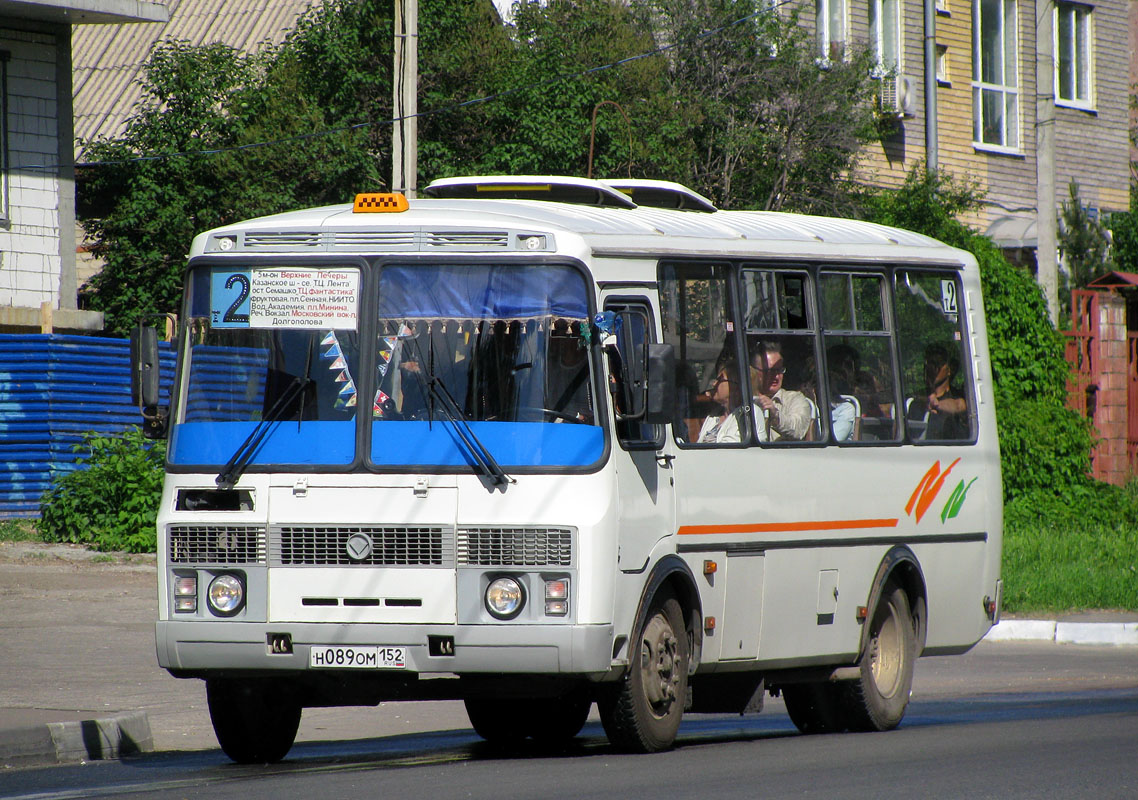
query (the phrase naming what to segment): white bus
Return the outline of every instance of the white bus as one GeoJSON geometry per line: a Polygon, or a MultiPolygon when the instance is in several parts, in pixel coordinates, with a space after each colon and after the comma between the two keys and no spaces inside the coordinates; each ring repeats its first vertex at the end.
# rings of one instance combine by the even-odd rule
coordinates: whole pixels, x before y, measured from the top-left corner
{"type": "Polygon", "coordinates": [[[757,710],[767,692],[782,695],[793,722],[804,732],[890,729],[903,718],[918,655],[964,653],[999,618],[1002,515],[998,444],[978,269],[970,255],[914,233],[861,222],[778,213],[721,211],[677,183],[498,176],[435,181],[422,199],[360,194],[355,203],[250,220],[198,235],[189,258],[171,403],[160,407],[154,330],[137,329],[136,390],[151,435],[168,437],[167,472],[158,522],[158,663],[176,677],[204,679],[213,726],[224,753],[238,762],[276,761],[288,754],[304,707],[366,705],[395,700],[463,699],[476,733],[493,742],[565,740],[579,734],[594,701],[610,741],[621,750],[648,752],[670,747],[684,712],[757,710]]]}

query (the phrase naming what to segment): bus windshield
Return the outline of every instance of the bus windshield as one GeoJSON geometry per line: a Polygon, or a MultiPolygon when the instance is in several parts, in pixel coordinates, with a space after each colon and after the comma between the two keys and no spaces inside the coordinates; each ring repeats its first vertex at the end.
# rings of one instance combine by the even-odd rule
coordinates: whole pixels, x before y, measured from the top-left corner
{"type": "Polygon", "coordinates": [[[364,462],[381,469],[417,467],[498,472],[502,469],[588,466],[604,455],[604,437],[596,413],[587,285],[581,273],[565,265],[430,264],[384,265],[378,274],[375,326],[362,324],[364,274],[355,267],[199,267],[191,270],[188,291],[189,322],[177,416],[170,435],[170,464],[218,467],[227,476],[291,465],[347,468],[364,462]],[[357,451],[360,422],[372,421],[362,440],[368,442],[365,459],[357,451]]]}
{"type": "Polygon", "coordinates": [[[465,429],[500,465],[517,467],[584,466],[599,460],[603,451],[603,437],[596,413],[585,282],[580,273],[570,267],[554,265],[428,265],[386,265],[379,279],[377,362],[378,384],[373,411],[371,460],[378,465],[456,465],[473,463],[471,447],[458,432],[465,429]]]}
{"type": "Polygon", "coordinates": [[[173,465],[231,465],[234,460],[250,464],[350,465],[356,458],[357,378],[360,360],[358,326],[360,271],[354,268],[302,267],[233,268],[212,266],[192,270],[187,288],[189,318],[176,423],[171,431],[169,457],[173,465]]]}

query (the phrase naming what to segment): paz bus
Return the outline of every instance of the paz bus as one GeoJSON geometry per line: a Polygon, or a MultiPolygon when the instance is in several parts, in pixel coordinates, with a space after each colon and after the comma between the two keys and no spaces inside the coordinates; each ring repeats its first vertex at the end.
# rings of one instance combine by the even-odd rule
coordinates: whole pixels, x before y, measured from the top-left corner
{"type": "Polygon", "coordinates": [[[563,741],[579,734],[594,703],[611,744],[624,751],[653,752],[671,746],[684,713],[760,710],[766,693],[780,696],[802,732],[891,729],[903,719],[918,656],[967,652],[999,618],[1002,515],[998,446],[979,273],[972,256],[915,233],[862,222],[780,213],[719,210],[692,190],[670,182],[500,176],[436,180],[415,200],[396,194],[360,194],[353,203],[249,220],[199,234],[189,255],[170,402],[160,404],[156,333],[140,325],[134,337],[135,394],[150,436],[169,438],[158,524],[157,661],[175,677],[204,680],[212,723],[222,750],[237,762],[273,762],[289,753],[305,707],[372,705],[395,700],[462,699],[475,731],[490,742],[563,741]]]}

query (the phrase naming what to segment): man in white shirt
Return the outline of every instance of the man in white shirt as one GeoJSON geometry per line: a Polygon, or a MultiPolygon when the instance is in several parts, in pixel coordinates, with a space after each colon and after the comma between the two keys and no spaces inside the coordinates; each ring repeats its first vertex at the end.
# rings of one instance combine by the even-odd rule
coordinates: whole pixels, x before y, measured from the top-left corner
{"type": "Polygon", "coordinates": [[[780,342],[767,340],[761,343],[751,355],[752,382],[757,434],[760,441],[770,441],[785,440],[798,441],[805,439],[813,421],[813,413],[811,403],[803,393],[783,388],[785,369],[780,342]]]}

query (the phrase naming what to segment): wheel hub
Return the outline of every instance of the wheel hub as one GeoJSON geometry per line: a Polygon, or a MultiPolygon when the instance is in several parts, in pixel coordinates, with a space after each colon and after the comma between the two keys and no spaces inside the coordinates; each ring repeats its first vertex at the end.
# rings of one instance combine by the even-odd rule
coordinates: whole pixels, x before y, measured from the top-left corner
{"type": "Polygon", "coordinates": [[[676,668],[679,650],[679,644],[671,627],[661,615],[656,615],[646,626],[643,635],[641,653],[641,676],[645,694],[650,704],[657,710],[666,709],[676,699],[680,676],[676,668]]]}

